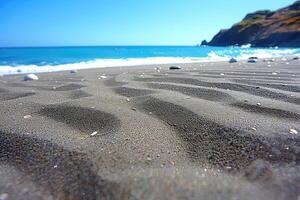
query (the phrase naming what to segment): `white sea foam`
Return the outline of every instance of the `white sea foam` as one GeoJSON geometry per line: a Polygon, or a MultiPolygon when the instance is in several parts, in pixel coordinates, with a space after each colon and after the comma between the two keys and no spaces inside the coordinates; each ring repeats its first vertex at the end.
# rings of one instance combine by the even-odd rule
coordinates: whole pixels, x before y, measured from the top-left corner
{"type": "Polygon", "coordinates": [[[41,66],[35,65],[3,66],[0,66],[0,74],[34,73],[47,72],[69,70],[88,69],[95,68],[116,67],[145,65],[166,64],[193,63],[220,61],[229,61],[230,58],[234,57],[238,60],[245,60],[252,56],[260,58],[269,58],[289,56],[300,56],[299,49],[260,49],[232,48],[232,49],[213,51],[208,53],[207,57],[162,57],[140,58],[114,59],[97,59],[85,62],[73,63],[57,65],[45,65],[41,66]]]}
{"type": "Polygon", "coordinates": [[[185,58],[169,57],[165,57],[143,58],[139,58],[117,59],[98,59],[86,62],[72,63],[68,64],[54,65],[46,65],[42,66],[32,65],[7,66],[0,66],[0,74],[9,74],[24,73],[28,73],[35,72],[33,73],[48,72],[68,70],[88,69],[95,68],[115,67],[134,66],[144,65],[163,64],[167,64],[190,63],[204,62],[217,61],[227,60],[223,57],[219,57],[215,56],[216,57],[208,58],[184,57],[185,58]]]}

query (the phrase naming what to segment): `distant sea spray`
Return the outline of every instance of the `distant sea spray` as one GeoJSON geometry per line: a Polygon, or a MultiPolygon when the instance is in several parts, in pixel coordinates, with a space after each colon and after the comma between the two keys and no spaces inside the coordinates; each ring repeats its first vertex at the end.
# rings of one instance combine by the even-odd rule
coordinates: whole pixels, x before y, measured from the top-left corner
{"type": "Polygon", "coordinates": [[[226,47],[211,47],[177,46],[96,46],[94,47],[54,47],[0,48],[0,74],[8,74],[36,72],[45,72],[78,69],[113,67],[132,66],[156,64],[194,63],[199,62],[222,61],[228,61],[232,56],[240,60],[246,59],[251,56],[256,56],[260,58],[268,58],[288,56],[300,55],[300,49],[278,48],[270,48],[226,47]]]}

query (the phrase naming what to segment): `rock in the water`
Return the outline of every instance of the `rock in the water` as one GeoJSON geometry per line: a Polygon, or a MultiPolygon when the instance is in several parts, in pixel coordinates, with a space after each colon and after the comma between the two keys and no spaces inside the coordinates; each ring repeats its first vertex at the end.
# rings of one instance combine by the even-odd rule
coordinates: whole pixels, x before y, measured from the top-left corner
{"type": "Polygon", "coordinates": [[[169,70],[180,70],[182,68],[179,66],[171,66],[170,65],[169,70]]]}
{"type": "Polygon", "coordinates": [[[237,60],[235,58],[231,58],[229,61],[229,63],[237,63],[237,60]]]}
{"type": "Polygon", "coordinates": [[[201,46],[207,46],[209,43],[208,44],[207,40],[203,40],[201,43],[201,46]]]}
{"type": "Polygon", "coordinates": [[[37,75],[33,74],[29,74],[25,76],[24,77],[24,81],[29,81],[38,80],[39,79],[37,75]]]}

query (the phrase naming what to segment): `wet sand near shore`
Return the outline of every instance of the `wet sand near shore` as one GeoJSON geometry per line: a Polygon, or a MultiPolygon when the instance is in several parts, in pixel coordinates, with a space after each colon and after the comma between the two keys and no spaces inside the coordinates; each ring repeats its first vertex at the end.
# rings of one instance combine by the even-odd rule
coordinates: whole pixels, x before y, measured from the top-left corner
{"type": "Polygon", "coordinates": [[[74,74],[67,71],[38,74],[39,81],[23,81],[23,75],[7,75],[0,78],[0,198],[13,199],[249,199],[300,199],[300,132],[300,80],[300,60],[283,61],[277,58],[275,62],[268,63],[260,61],[252,64],[244,62],[229,64],[225,62],[181,64],[182,70],[169,70],[169,65],[122,67],[81,70],[74,74]]]}

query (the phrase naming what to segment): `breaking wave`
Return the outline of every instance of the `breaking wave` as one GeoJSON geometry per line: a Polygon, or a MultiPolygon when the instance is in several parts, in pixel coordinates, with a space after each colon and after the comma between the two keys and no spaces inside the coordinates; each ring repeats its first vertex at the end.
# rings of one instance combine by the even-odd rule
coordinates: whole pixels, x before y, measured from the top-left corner
{"type": "Polygon", "coordinates": [[[68,70],[77,69],[86,69],[97,68],[114,67],[135,66],[144,65],[167,64],[192,63],[210,62],[221,61],[228,61],[232,56],[239,60],[245,60],[251,56],[255,56],[261,58],[273,58],[277,57],[298,56],[300,55],[300,49],[279,49],[275,48],[265,49],[241,48],[233,47],[229,47],[218,50],[212,50],[207,52],[205,56],[193,57],[158,57],[136,58],[107,59],[95,59],[88,61],[73,63],[61,64],[57,64],[53,65],[49,64],[37,65],[33,64],[29,65],[16,65],[18,66],[2,65],[0,67],[0,74],[32,73],[48,72],[68,70]]]}

